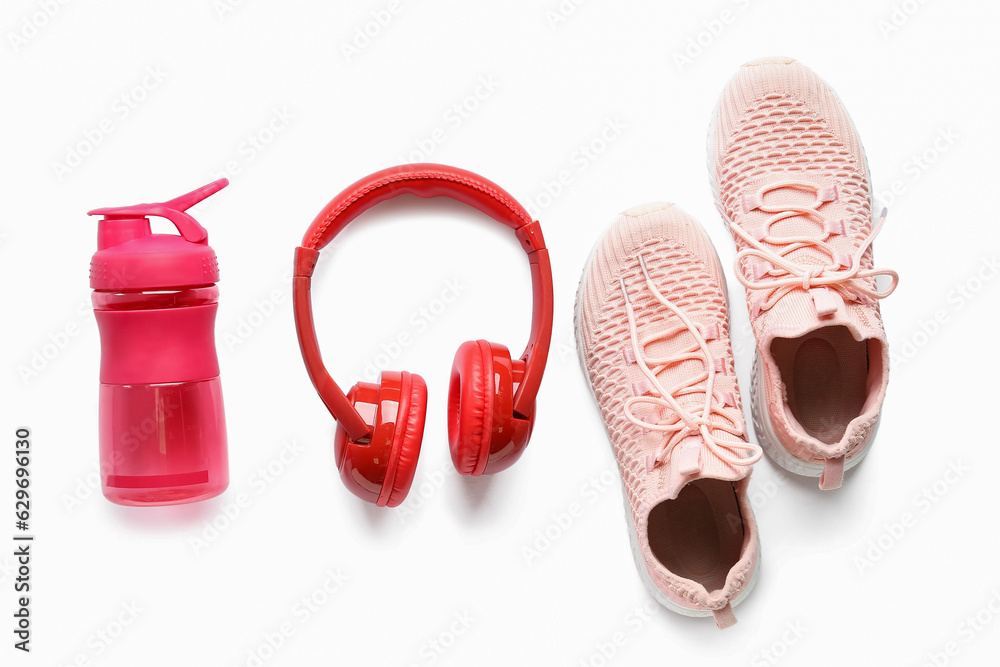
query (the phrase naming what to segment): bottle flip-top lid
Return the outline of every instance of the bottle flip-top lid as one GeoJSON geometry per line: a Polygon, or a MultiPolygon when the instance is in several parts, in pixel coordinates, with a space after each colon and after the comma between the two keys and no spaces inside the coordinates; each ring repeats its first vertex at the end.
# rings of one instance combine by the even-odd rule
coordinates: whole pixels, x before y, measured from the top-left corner
{"type": "Polygon", "coordinates": [[[91,210],[87,214],[103,216],[98,225],[98,249],[91,261],[90,284],[93,289],[129,291],[133,290],[172,289],[211,285],[219,280],[217,257],[207,242],[207,232],[186,210],[227,186],[230,182],[224,178],[167,202],[91,210]],[[171,221],[180,234],[152,234],[148,216],[162,217],[171,221]]]}

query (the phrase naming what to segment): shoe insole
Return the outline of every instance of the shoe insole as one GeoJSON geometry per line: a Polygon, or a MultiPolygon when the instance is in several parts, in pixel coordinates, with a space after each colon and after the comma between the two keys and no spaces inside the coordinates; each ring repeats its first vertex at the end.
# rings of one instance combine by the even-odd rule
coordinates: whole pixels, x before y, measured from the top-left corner
{"type": "Polygon", "coordinates": [[[771,343],[771,352],[784,382],[788,408],[807,434],[825,443],[834,444],[842,439],[850,422],[862,413],[867,396],[868,348],[866,341],[856,341],[848,329],[842,326],[823,327],[796,339],[778,338],[771,343]]]}
{"type": "Polygon", "coordinates": [[[691,482],[682,489],[676,499],[663,501],[650,512],[647,531],[651,549],[655,557],[675,575],[696,581],[710,592],[722,588],[731,569],[740,559],[744,538],[743,520],[735,490],[730,481],[703,479],[691,482]]]}

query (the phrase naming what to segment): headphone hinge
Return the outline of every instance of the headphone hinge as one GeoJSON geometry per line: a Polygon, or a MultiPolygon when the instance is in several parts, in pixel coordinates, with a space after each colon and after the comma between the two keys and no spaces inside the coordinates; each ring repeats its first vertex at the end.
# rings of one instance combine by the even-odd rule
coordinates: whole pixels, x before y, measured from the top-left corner
{"type": "Polygon", "coordinates": [[[302,277],[311,278],[319,257],[319,251],[311,248],[299,247],[295,248],[294,263],[294,277],[302,277]]]}
{"type": "Polygon", "coordinates": [[[541,231],[541,227],[538,221],[534,221],[521,227],[516,230],[516,235],[525,251],[530,257],[539,251],[545,249],[544,239],[541,231]]]}

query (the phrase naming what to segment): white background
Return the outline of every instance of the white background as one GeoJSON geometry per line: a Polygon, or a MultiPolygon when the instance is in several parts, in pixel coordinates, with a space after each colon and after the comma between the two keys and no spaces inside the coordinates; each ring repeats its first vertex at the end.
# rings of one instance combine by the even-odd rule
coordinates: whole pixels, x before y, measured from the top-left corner
{"type": "MultiPolygon", "coordinates": [[[[56,2],[5,0],[1,16],[2,200],[0,263],[5,299],[0,472],[0,540],[13,533],[13,433],[22,424],[33,429],[33,652],[13,651],[13,547],[0,547],[0,664],[65,665],[590,664],[986,665],[1000,653],[1000,577],[997,573],[997,249],[996,205],[997,4],[988,2],[845,1],[581,2],[539,2],[231,0],[56,2]],[[751,486],[764,549],[760,580],[728,631],[655,608],[633,570],[614,460],[574,351],[572,310],[577,281],[590,248],[619,210],[650,200],[673,200],[705,223],[727,264],[735,253],[712,205],[705,166],[705,135],[716,96],[741,62],[776,53],[794,56],[820,73],[846,101],[866,145],[877,192],[895,188],[886,229],[876,243],[876,264],[899,270],[901,286],[882,306],[894,361],[881,429],[873,452],[838,492],[820,493],[815,481],[782,474],[766,458],[756,468],[751,486]],[[462,480],[451,470],[446,443],[446,392],[452,353],[462,341],[483,337],[521,350],[529,322],[528,266],[510,233],[473,211],[446,202],[396,201],[368,214],[325,253],[314,295],[327,365],[346,383],[402,332],[413,336],[389,367],[422,373],[430,386],[428,421],[414,491],[399,510],[379,510],[354,499],[336,477],[331,445],[334,426],[306,377],[294,336],[289,275],[293,250],[315,213],[342,188],[369,172],[410,159],[446,162],[479,172],[501,184],[539,216],[551,251],[556,291],[555,334],[532,444],[518,466],[492,479],[462,480]],[[174,508],[126,509],[103,500],[96,486],[99,339],[89,307],[88,263],[96,242],[90,208],[168,199],[206,183],[228,168],[232,184],[196,211],[219,256],[222,274],[218,331],[231,460],[231,488],[214,501],[174,508]],[[453,279],[461,295],[426,327],[417,322],[453,279]]],[[[730,279],[734,341],[744,391],[754,348],[738,283],[730,279]]]]}

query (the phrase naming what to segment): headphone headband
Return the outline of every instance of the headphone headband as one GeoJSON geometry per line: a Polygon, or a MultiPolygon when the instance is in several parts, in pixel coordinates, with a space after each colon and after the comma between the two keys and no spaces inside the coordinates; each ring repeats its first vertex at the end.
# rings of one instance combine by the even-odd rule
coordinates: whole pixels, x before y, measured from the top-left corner
{"type": "Polygon", "coordinates": [[[515,416],[526,418],[532,409],[546,363],[551,338],[553,305],[551,267],[540,226],[514,198],[493,182],[469,171],[440,164],[413,164],[388,168],[361,179],[339,194],[316,216],[295,252],[293,297],[296,327],[303,358],[313,384],[326,406],[354,441],[363,441],[370,433],[370,428],[328,372],[322,360],[316,335],[310,295],[312,275],[321,250],[355,218],[376,204],[403,194],[411,194],[426,198],[447,197],[468,204],[513,229],[529,258],[533,293],[533,313],[529,341],[521,359],[525,364],[524,376],[515,394],[513,409],[515,416]]]}

